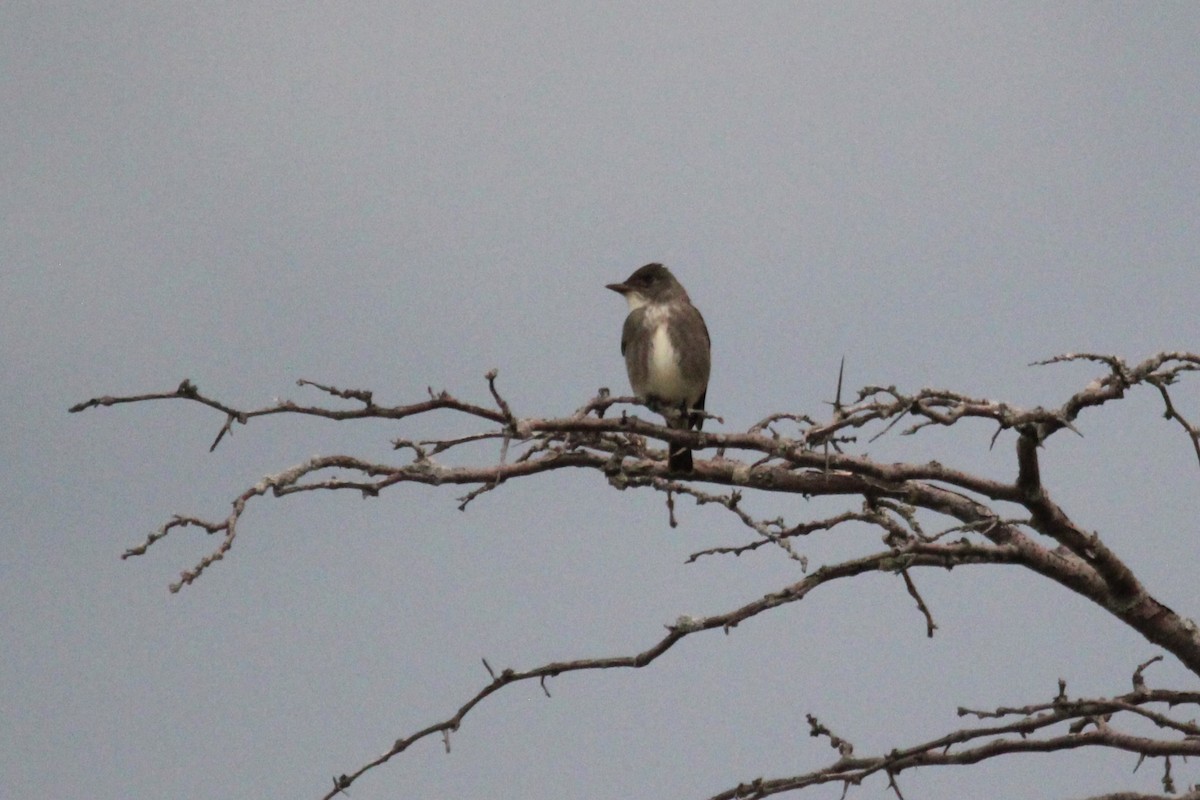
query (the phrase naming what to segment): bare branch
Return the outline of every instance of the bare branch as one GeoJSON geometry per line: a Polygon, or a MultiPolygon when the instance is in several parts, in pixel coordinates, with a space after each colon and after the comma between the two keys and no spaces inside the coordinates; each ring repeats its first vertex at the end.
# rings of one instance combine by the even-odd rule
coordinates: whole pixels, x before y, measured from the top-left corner
{"type": "MultiPolygon", "coordinates": [[[[648,666],[683,638],[703,631],[718,630],[729,632],[743,622],[776,607],[800,601],[817,588],[833,581],[867,573],[896,568],[897,552],[887,551],[862,558],[822,567],[798,582],[726,613],[705,617],[681,617],[673,624],[667,626],[668,633],[652,646],[635,655],[556,662],[523,671],[504,669],[497,675],[485,659],[484,664],[493,679],[467,701],[450,717],[397,740],[389,750],[352,772],[343,774],[335,780],[335,789],[325,796],[326,800],[347,788],[365,773],[387,762],[424,738],[458,730],[467,714],[486,698],[510,684],[537,679],[544,686],[544,680],[569,672],[614,669],[638,669],[648,666]]],[[[934,545],[918,542],[913,544],[922,552],[902,553],[906,568],[932,566],[949,567],[949,556],[961,545],[934,545]]],[[[1006,563],[1016,554],[985,549],[958,556],[957,564],[1006,563]]]]}
{"type": "Polygon", "coordinates": [[[1191,423],[1180,414],[1173,403],[1167,387],[1174,380],[1174,376],[1166,377],[1159,377],[1155,375],[1147,376],[1147,381],[1159,391],[1165,405],[1164,417],[1176,420],[1184,429],[1189,436],[1191,440],[1198,459],[1200,461],[1200,428],[1191,423]]]}
{"type": "MultiPolygon", "coordinates": [[[[208,405],[239,421],[266,414],[301,413],[341,420],[366,417],[396,419],[445,408],[497,424],[500,429],[452,439],[395,442],[414,451],[412,464],[376,464],[345,456],[315,458],[267,479],[234,500],[234,512],[222,522],[206,523],[192,516],[177,516],[129,554],[139,554],[185,520],[227,534],[219,547],[182,576],[184,586],[231,549],[241,508],[254,496],[271,489],[276,496],[321,489],[353,489],[371,497],[395,483],[466,484],[474,487],[460,499],[461,506],[512,479],[567,467],[600,469],[617,488],[645,485],[710,501],[720,496],[688,488],[699,482],[807,496],[858,495],[878,512],[884,499],[892,502],[889,513],[901,515],[911,532],[882,512],[864,520],[888,530],[888,541],[922,536],[911,509],[922,509],[953,518],[959,526],[972,526],[997,546],[1016,545],[1024,565],[1091,599],[1176,656],[1200,675],[1200,639],[1195,624],[1155,600],[1098,537],[1077,527],[1044,489],[1038,467],[1037,448],[1053,431],[1069,425],[1080,410],[1118,398],[1126,387],[1153,380],[1162,386],[1200,367],[1200,355],[1163,352],[1131,368],[1115,358],[1068,354],[1059,360],[1090,359],[1106,364],[1111,372],[1073,395],[1058,411],[1032,410],[930,388],[906,397],[891,388],[865,388],[856,404],[838,407],[834,422],[810,426],[797,440],[758,432],[723,433],[676,430],[623,414],[614,420],[601,417],[602,410],[627,399],[599,395],[571,418],[515,418],[489,376],[489,388],[500,412],[431,391],[429,401],[390,407],[376,405],[370,392],[303,383],[363,406],[348,410],[300,407],[286,401],[255,411],[240,411],[203,395],[187,380],[171,393],[123,398],[96,398],[73,409],[150,399],[186,399],[208,405]],[[866,457],[839,452],[812,452],[810,442],[830,440],[839,430],[891,419],[904,413],[945,425],[979,416],[1017,430],[1018,479],[1012,484],[994,480],[936,463],[880,463],[866,457]],[[518,460],[489,466],[449,468],[435,462],[429,448],[439,453],[487,438],[515,436],[533,444],[518,460]],[[665,483],[664,452],[647,447],[646,440],[753,453],[762,457],[751,463],[725,457],[697,462],[689,483],[665,483]],[[999,516],[981,501],[1020,503],[1030,511],[1029,527],[1062,545],[1067,552],[1048,549],[1012,525],[998,523],[999,516]],[[326,467],[357,471],[363,478],[301,480],[326,467]]],[[[722,504],[758,533],[804,563],[787,543],[788,532],[779,525],[752,519],[729,496],[722,504]]]]}
{"type": "MultiPolygon", "coordinates": [[[[164,399],[181,399],[194,401],[218,410],[244,425],[252,418],[280,414],[296,414],[320,417],[337,421],[357,419],[401,419],[440,409],[449,409],[494,422],[504,423],[505,419],[502,413],[460,401],[443,391],[435,394],[430,390],[430,401],[391,407],[376,406],[371,400],[371,393],[361,390],[341,390],[302,379],[297,382],[300,386],[312,386],[333,395],[363,401],[363,407],[355,409],[332,409],[316,406],[300,406],[288,400],[278,401],[272,405],[248,411],[238,410],[206,396],[189,380],[185,379],[175,391],[122,397],[102,396],[72,406],[68,412],[76,413],[90,408],[164,399]]],[[[228,430],[228,420],[222,430],[228,430]]]]}
{"type": "MultiPolygon", "coordinates": [[[[828,783],[859,785],[872,775],[881,774],[887,777],[889,788],[895,786],[894,777],[907,769],[931,766],[967,765],[1009,754],[1062,751],[1083,747],[1102,747],[1136,753],[1144,757],[1162,757],[1200,755],[1200,737],[1190,734],[1175,739],[1156,739],[1121,731],[1110,722],[1089,726],[1076,726],[1078,722],[1098,719],[1104,715],[1131,712],[1150,719],[1163,720],[1163,727],[1185,731],[1189,726],[1140,707],[1149,702],[1170,702],[1164,698],[1149,699],[1143,694],[1136,693],[1119,697],[1039,704],[1011,710],[1021,718],[1002,724],[962,729],[910,747],[894,749],[885,755],[870,757],[852,757],[853,749],[828,766],[801,775],[772,779],[759,778],[713,796],[710,800],[740,800],[744,798],[760,798],[828,783]],[[1075,732],[1050,732],[1054,726],[1078,727],[1075,732]]],[[[814,735],[827,735],[834,741],[841,741],[810,715],[809,719],[814,735]]],[[[1200,703],[1200,694],[1192,693],[1187,703],[1200,703]]],[[[1003,716],[984,712],[982,716],[1003,716]]]]}
{"type": "Polygon", "coordinates": [[[1122,792],[1110,793],[1083,798],[1083,800],[1200,800],[1200,788],[1181,794],[1147,794],[1132,792],[1122,792]]]}
{"type": "Polygon", "coordinates": [[[917,604],[918,608],[924,616],[926,621],[927,637],[932,638],[937,627],[927,606],[920,594],[907,569],[900,570],[908,592],[917,604]]]}
{"type": "Polygon", "coordinates": [[[769,544],[778,545],[793,559],[801,563],[803,569],[807,570],[807,559],[796,552],[788,542],[789,538],[807,535],[817,531],[830,530],[846,522],[856,521],[877,524],[877,513],[844,512],[831,517],[799,524],[785,528],[783,519],[757,520],[742,509],[740,503],[742,496],[738,490],[723,496],[706,495],[688,486],[688,493],[696,495],[699,503],[714,502],[723,505],[735,514],[743,524],[756,531],[762,538],[741,546],[715,547],[693,553],[686,561],[690,563],[705,555],[730,554],[737,556],[769,544]]]}
{"type": "MultiPolygon", "coordinates": [[[[367,419],[399,420],[445,409],[483,424],[483,429],[467,435],[393,440],[398,463],[379,463],[344,455],[318,456],[264,478],[235,497],[227,517],[212,521],[176,514],[121,557],[142,555],[176,528],[196,527],[222,536],[219,544],[170,587],[175,593],[231,550],[245,506],[257,496],[348,489],[373,497],[396,484],[463,485],[459,508],[515,479],[566,468],[597,470],[614,489],[646,488],[665,493],[669,525],[676,526],[675,496],[722,507],[755,536],[750,542],[704,549],[690,555],[743,554],[772,544],[808,571],[808,558],[797,550],[797,538],[837,530],[839,535],[879,534],[888,549],[815,569],[800,581],[729,612],[705,618],[681,617],[655,645],[633,656],[556,662],[525,671],[495,671],[483,661],[491,680],[449,718],[400,739],[378,759],[335,779],[330,797],[423,738],[439,735],[446,750],[467,713],[491,694],[512,683],[536,679],[548,697],[547,680],[568,671],[646,667],[683,637],[705,630],[729,630],[756,615],[799,600],[824,583],[874,572],[898,574],[922,615],[928,637],[938,628],[912,573],[919,568],[1003,564],[1026,568],[1094,602],[1200,675],[1200,629],[1157,600],[1096,532],[1081,528],[1055,500],[1042,475],[1039,450],[1060,429],[1075,431],[1082,411],[1114,402],[1139,385],[1153,387],[1163,402],[1165,418],[1183,429],[1200,461],[1200,428],[1185,416],[1171,390],[1185,374],[1200,370],[1200,355],[1165,351],[1132,365],[1113,355],[1069,352],[1038,364],[1087,362],[1104,372],[1055,408],[1027,408],[932,387],[905,394],[894,387],[865,386],[851,403],[843,402],[843,364],[829,418],[821,421],[799,413],[772,413],[743,432],[681,430],[641,419],[628,410],[605,417],[611,407],[639,405],[635,397],[613,397],[606,389],[566,417],[518,417],[497,388],[495,369],[485,376],[493,408],[429,389],[427,400],[404,405],[378,406],[372,391],[297,381],[351,407],[329,408],[283,401],[244,411],[207,396],[186,379],[174,391],[121,397],[101,396],[73,406],[70,411],[155,400],[189,400],[215,409],[223,419],[210,451],[239,425],[259,416],[298,414],[340,421],[367,419]],[[871,442],[908,422],[901,435],[914,435],[931,426],[948,427],[974,419],[987,421],[991,448],[1005,430],[1015,432],[1015,480],[996,479],[938,463],[885,463],[850,451],[860,435],[871,442]],[[753,490],[807,497],[854,498],[856,509],[797,522],[757,517],[745,508],[745,494],[753,490]],[[498,463],[449,468],[437,460],[443,453],[500,440],[498,463]],[[687,479],[666,475],[666,448],[716,449],[716,458],[698,460],[687,479]],[[1024,518],[1001,513],[1001,503],[1020,505],[1024,518]]],[[[960,715],[995,721],[872,758],[855,757],[851,745],[810,716],[813,736],[828,737],[840,756],[827,767],[803,775],[744,783],[714,798],[762,797],[824,783],[842,783],[843,792],[878,772],[891,792],[903,799],[897,776],[908,768],[976,762],[1009,754],[1104,746],[1162,760],[1164,792],[1175,791],[1171,757],[1200,754],[1200,726],[1150,705],[1198,705],[1197,694],[1148,689],[1143,673],[1160,655],[1136,667],[1131,695],[1091,700],[1069,699],[1064,682],[1051,702],[988,711],[959,710],[960,715]],[[1148,738],[1121,728],[1126,719],[1154,725],[1167,738],[1148,738]]]]}

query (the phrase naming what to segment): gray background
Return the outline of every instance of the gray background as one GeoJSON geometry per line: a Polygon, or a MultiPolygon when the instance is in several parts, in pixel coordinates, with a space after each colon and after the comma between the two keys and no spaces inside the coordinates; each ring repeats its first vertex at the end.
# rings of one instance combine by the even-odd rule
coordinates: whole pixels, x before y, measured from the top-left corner
{"type": "MultiPolygon", "coordinates": [[[[175,512],[220,517],[245,485],[318,452],[390,459],[389,437],[476,430],[446,416],[389,425],[272,418],[241,429],[209,455],[221,416],[198,406],[169,402],[67,415],[67,406],[98,394],[169,390],[183,378],[240,407],[322,397],[293,384],[298,377],[375,390],[381,403],[421,400],[428,385],[486,403],[485,372],[494,366],[517,414],[567,414],[603,387],[626,388],[618,341],[624,305],[602,287],[652,259],[672,265],[706,316],[715,346],[709,405],[736,431],[774,410],[824,412],[844,354],[849,385],[941,386],[1027,405],[1058,402],[1098,373],[1088,366],[1026,367],[1030,361],[1077,348],[1140,358],[1162,349],[1200,349],[1196,307],[1200,237],[1200,9],[1184,4],[793,4],[531,5],[62,4],[7,2],[0,11],[0,364],[0,434],[5,466],[0,513],[0,794],[9,797],[312,797],[403,735],[446,717],[487,680],[480,657],[498,668],[639,651],[680,614],[719,613],[800,578],[780,552],[683,564],[691,551],[748,538],[727,514],[682,502],[672,531],[659,495],[612,491],[596,473],[557,474],[508,485],[459,514],[455,489],[396,488],[374,501],[333,494],[255,502],[231,556],[175,597],[165,586],[216,544],[196,530],[179,531],[137,561],[117,557],[175,512]]],[[[957,727],[956,709],[1049,700],[1061,675],[1076,696],[1125,692],[1133,667],[1158,651],[1094,607],[1014,569],[963,569],[917,576],[941,628],[932,641],[898,578],[880,575],[834,586],[731,632],[692,637],[645,671],[570,676],[504,691],[470,714],[449,755],[432,739],[355,784],[351,797],[706,797],[739,781],[805,772],[835,757],[804,725],[810,711],[869,755],[957,727]]],[[[1045,475],[1067,510],[1102,533],[1169,605],[1196,616],[1197,465],[1188,443],[1145,390],[1080,420],[1084,439],[1062,434],[1045,451],[1045,475]]],[[[907,798],[954,798],[981,784],[994,796],[1071,797],[1118,788],[1158,791],[1159,764],[1133,772],[1134,756],[1080,752],[900,776],[907,798]]],[[[871,446],[879,458],[936,458],[999,477],[1012,476],[1012,439],[979,425],[871,446]]],[[[814,565],[879,548],[878,534],[849,530],[803,544],[814,565]]],[[[750,509],[797,520],[841,507],[794,498],[753,498],[750,509]]],[[[1150,670],[1152,685],[1196,686],[1171,660],[1150,670]]],[[[1179,391],[1182,407],[1200,416],[1195,382],[1179,391]]],[[[1175,764],[1179,785],[1200,781],[1193,765],[1175,764]]],[[[881,779],[851,794],[884,797],[881,779]]]]}

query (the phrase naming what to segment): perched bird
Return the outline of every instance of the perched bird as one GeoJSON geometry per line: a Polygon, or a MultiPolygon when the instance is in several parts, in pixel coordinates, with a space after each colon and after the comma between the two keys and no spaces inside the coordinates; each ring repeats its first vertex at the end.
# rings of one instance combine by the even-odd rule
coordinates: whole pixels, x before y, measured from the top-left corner
{"type": "MultiPolygon", "coordinates": [[[[625,282],[610,284],[605,287],[620,294],[627,300],[630,310],[623,327],[621,346],[633,392],[651,408],[663,414],[669,427],[685,430],[702,427],[706,393],[710,372],[710,339],[703,317],[692,304],[686,290],[666,267],[657,262],[638,268],[625,282]]],[[[671,471],[689,472],[694,468],[691,449],[683,446],[669,445],[668,466],[671,471]]]]}

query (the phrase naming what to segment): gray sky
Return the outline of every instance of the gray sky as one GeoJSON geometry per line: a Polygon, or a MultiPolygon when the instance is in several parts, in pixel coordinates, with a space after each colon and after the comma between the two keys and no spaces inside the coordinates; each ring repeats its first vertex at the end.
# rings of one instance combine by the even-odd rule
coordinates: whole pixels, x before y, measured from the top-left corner
{"type": "MultiPolygon", "coordinates": [[[[508,485],[459,514],[453,489],[400,488],[368,503],[346,495],[261,501],[246,515],[233,553],[178,596],[165,587],[215,543],[185,530],[129,563],[117,556],[176,512],[219,518],[244,486],[317,452],[390,459],[388,438],[464,428],[447,417],[393,425],[259,420],[207,453],[222,419],[196,406],[164,403],[67,415],[68,405],[98,394],[172,389],[183,378],[237,406],[319,398],[296,378],[374,389],[381,403],[417,401],[431,385],[483,403],[490,367],[517,414],[565,414],[605,387],[626,388],[618,344],[624,304],[602,286],[655,259],[672,266],[706,316],[715,348],[709,406],[737,430],[773,411],[823,412],[844,354],[849,385],[938,386],[1030,405],[1060,401],[1096,374],[1087,367],[1027,368],[1028,362],[1068,350],[1109,351],[1135,360],[1162,349],[1200,350],[1197,254],[1200,244],[1200,10],[1194,4],[728,4],[479,6],[51,4],[7,2],[0,11],[0,365],[0,441],[8,458],[0,515],[0,774],[11,797],[312,797],[402,736],[448,716],[486,681],[481,656],[498,669],[642,650],[678,615],[723,612],[800,577],[781,553],[682,564],[695,549],[746,541],[746,531],[718,511],[680,504],[681,527],[670,530],[660,496],[610,490],[598,474],[560,474],[508,485]]],[[[352,797],[705,797],[745,780],[801,773],[831,760],[829,746],[806,735],[810,711],[868,755],[954,729],[957,709],[1049,700],[1062,676],[1074,695],[1117,694],[1154,648],[1078,598],[1014,570],[965,569],[918,577],[941,629],[931,642],[900,581],[887,575],[832,587],[732,632],[691,638],[646,671],[571,676],[502,692],[469,715],[448,756],[430,740],[354,785],[352,797]]],[[[1045,452],[1045,477],[1069,511],[1101,533],[1168,605],[1195,617],[1197,467],[1189,446],[1145,391],[1080,420],[1084,439],[1060,437],[1045,452]]],[[[994,795],[1045,798],[1158,787],[1159,766],[1132,773],[1133,756],[1075,753],[901,777],[906,797],[951,798],[984,781],[994,795]]],[[[1012,441],[980,426],[872,447],[881,458],[930,458],[1010,477],[1012,441]]],[[[878,536],[859,532],[804,543],[815,564],[877,549],[878,536]]],[[[753,510],[799,520],[833,505],[754,497],[753,510]]],[[[1150,670],[1152,685],[1196,685],[1170,661],[1150,670]]],[[[1193,765],[1175,765],[1180,785],[1200,781],[1193,765]]],[[[1180,398],[1199,414],[1195,383],[1180,398]]],[[[853,794],[884,797],[879,780],[853,794]]]]}

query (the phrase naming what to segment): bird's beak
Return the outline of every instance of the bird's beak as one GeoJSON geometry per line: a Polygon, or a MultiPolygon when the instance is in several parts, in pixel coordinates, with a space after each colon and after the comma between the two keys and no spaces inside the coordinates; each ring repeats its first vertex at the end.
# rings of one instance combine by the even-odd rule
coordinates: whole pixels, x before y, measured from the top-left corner
{"type": "Polygon", "coordinates": [[[622,295],[625,295],[631,291],[631,289],[626,283],[614,283],[606,285],[606,288],[622,295]]]}

